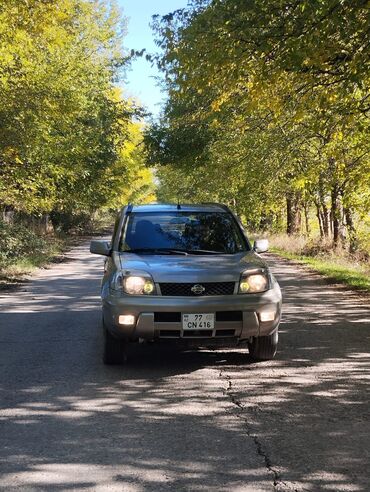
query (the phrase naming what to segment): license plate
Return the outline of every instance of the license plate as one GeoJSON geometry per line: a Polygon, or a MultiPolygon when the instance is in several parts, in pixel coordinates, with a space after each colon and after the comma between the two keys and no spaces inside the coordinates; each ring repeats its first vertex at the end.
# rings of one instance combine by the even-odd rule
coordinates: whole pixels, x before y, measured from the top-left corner
{"type": "Polygon", "coordinates": [[[183,330],[214,330],[214,313],[202,313],[198,314],[182,314],[182,322],[183,330]]]}

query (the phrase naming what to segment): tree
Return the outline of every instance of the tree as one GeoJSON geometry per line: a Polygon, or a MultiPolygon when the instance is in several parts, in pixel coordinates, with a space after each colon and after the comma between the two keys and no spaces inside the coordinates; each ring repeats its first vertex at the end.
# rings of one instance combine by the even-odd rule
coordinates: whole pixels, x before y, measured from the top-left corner
{"type": "Polygon", "coordinates": [[[192,194],[204,187],[204,182],[197,184],[195,177],[201,166],[203,175],[210,179],[208,196],[235,202],[235,207],[250,220],[252,225],[269,222],[281,223],[281,211],[285,203],[288,234],[300,232],[303,213],[306,217],[306,231],[310,231],[308,207],[316,206],[322,235],[329,235],[331,229],[335,245],[345,238],[343,226],[351,238],[351,249],[356,242],[353,217],[369,204],[365,189],[369,170],[368,114],[369,62],[369,28],[366,1],[329,0],[292,2],[277,0],[214,0],[209,2],[193,2],[190,8],[181,10],[155,20],[154,26],[162,52],[157,61],[164,72],[169,99],[159,127],[153,127],[147,139],[159,151],[153,154],[160,165],[167,164],[171,167],[162,172],[168,184],[170,174],[193,173],[192,194]],[[188,147],[183,137],[190,133],[191,137],[188,147]],[[197,141],[203,142],[201,146],[193,145],[197,141]],[[186,155],[180,149],[186,146],[186,155]]]}
{"type": "MultiPolygon", "coordinates": [[[[123,150],[132,139],[137,139],[131,119],[140,113],[133,103],[125,99],[115,86],[122,68],[129,62],[122,49],[124,23],[116,7],[108,1],[72,0],[31,0],[15,2],[0,0],[0,205],[28,213],[46,213],[54,210],[65,214],[75,210],[88,213],[107,205],[111,198],[120,195],[124,181],[129,187],[133,184],[127,179],[141,168],[132,154],[126,155],[123,150]]],[[[145,176],[144,181],[149,179],[148,171],[140,170],[145,176]]]]}

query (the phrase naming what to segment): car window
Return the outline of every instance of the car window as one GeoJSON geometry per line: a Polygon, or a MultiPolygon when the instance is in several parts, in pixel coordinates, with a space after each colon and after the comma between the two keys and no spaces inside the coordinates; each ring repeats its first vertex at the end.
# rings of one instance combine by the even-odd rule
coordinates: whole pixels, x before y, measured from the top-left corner
{"type": "Polygon", "coordinates": [[[232,254],[250,249],[236,221],[230,214],[223,212],[180,212],[166,212],[130,213],[125,233],[121,246],[122,251],[153,249],[175,249],[189,252],[194,251],[206,251],[232,254]]]}

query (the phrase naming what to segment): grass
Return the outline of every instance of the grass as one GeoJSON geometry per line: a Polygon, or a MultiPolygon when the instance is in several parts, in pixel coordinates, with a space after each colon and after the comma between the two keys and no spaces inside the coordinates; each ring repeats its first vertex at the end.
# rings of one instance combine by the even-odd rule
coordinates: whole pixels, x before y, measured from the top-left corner
{"type": "Polygon", "coordinates": [[[63,253],[82,241],[95,235],[100,235],[110,233],[112,228],[112,215],[108,213],[102,213],[94,218],[94,220],[75,228],[68,234],[61,232],[45,234],[40,234],[27,225],[21,223],[9,224],[0,220],[0,289],[7,289],[12,286],[14,287],[27,281],[27,277],[36,269],[45,267],[51,263],[59,262],[63,260],[63,253]]]}
{"type": "Polygon", "coordinates": [[[300,264],[307,266],[334,282],[341,283],[354,289],[366,292],[370,292],[370,267],[368,263],[355,257],[352,257],[343,251],[333,251],[329,249],[327,244],[321,245],[321,250],[318,245],[308,241],[301,237],[296,238],[280,236],[276,237],[272,236],[270,239],[270,251],[288,259],[294,260],[300,264]],[[305,253],[307,250],[309,254],[305,253]]]}
{"type": "Polygon", "coordinates": [[[67,239],[63,239],[54,237],[50,237],[47,244],[42,250],[34,251],[27,255],[21,257],[7,265],[3,265],[0,269],[0,288],[5,288],[10,284],[15,284],[23,282],[26,278],[29,275],[38,268],[41,268],[54,261],[69,247],[70,243],[67,239]]]}

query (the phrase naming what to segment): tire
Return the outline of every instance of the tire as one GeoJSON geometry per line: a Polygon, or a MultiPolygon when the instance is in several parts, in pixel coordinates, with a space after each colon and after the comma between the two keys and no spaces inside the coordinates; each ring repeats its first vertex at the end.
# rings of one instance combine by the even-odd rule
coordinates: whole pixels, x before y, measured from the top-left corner
{"type": "Polygon", "coordinates": [[[260,361],[273,359],[275,355],[277,350],[278,340],[278,329],[272,334],[267,336],[255,337],[248,343],[249,353],[251,357],[255,360],[260,360],[260,361]]]}
{"type": "Polygon", "coordinates": [[[103,361],[105,365],[115,365],[122,364],[125,360],[125,355],[126,341],[115,338],[109,331],[103,323],[104,342],[103,353],[103,361]]]}

